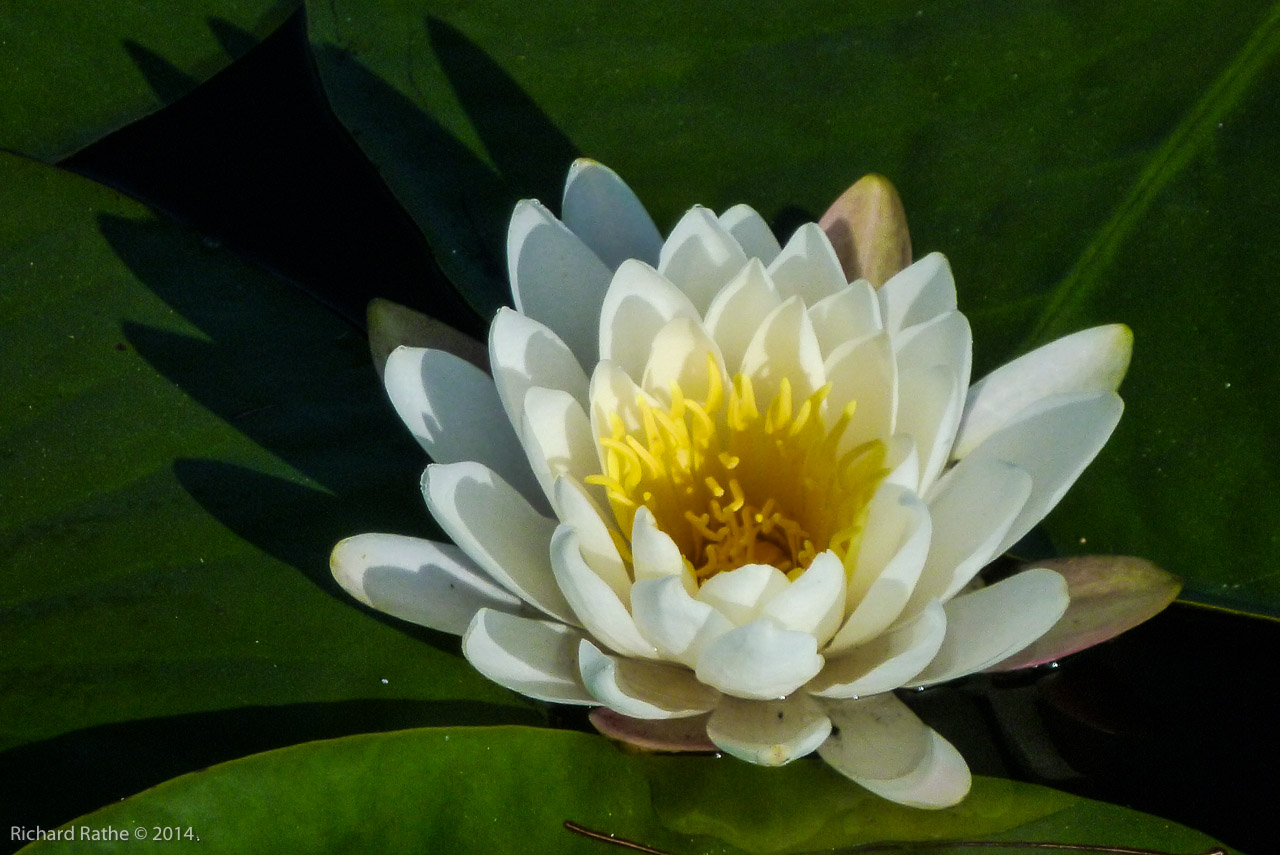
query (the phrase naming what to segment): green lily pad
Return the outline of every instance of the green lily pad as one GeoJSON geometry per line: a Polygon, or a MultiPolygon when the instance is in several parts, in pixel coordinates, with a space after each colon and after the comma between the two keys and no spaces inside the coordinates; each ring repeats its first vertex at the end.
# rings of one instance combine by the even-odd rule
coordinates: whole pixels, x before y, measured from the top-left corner
{"type": "Polygon", "coordinates": [[[978,373],[1062,332],[1122,320],[1136,330],[1136,354],[1123,394],[1129,409],[1114,441],[1046,525],[1060,552],[1140,554],[1185,579],[1184,599],[1280,617],[1280,509],[1274,411],[1280,376],[1259,352],[1280,319],[1274,271],[1280,267],[1280,181],[1273,155],[1280,87],[1280,12],[1262,0],[1216,9],[1209,27],[1201,3],[1175,0],[1155,15],[1141,5],[1041,0],[1014,3],[798,2],[741,11],[659,0],[634,10],[560,0],[539,4],[453,4],[431,0],[330,0],[308,3],[310,37],[326,91],[337,113],[432,243],[443,268],[485,316],[506,299],[502,244],[511,202],[532,195],[555,205],[568,162],[581,153],[608,163],[629,181],[665,230],[695,201],[720,209],[745,200],[781,229],[820,214],[857,176],[874,171],[888,176],[902,192],[917,254],[940,249],[950,257],[975,334],[978,373]]]}
{"type": "Polygon", "coordinates": [[[233,61],[274,30],[299,6],[298,0],[184,0],[164,4],[114,3],[18,2],[0,9],[0,65],[5,83],[0,89],[0,147],[52,162],[181,97],[233,61]]]}
{"type": "Polygon", "coordinates": [[[238,760],[172,781],[68,824],[61,832],[77,839],[39,841],[22,851],[32,853],[137,851],[137,840],[178,836],[167,845],[209,853],[276,851],[361,853],[448,852],[460,855],[547,852],[605,855],[608,845],[566,830],[565,822],[679,855],[794,853],[884,841],[975,839],[1081,842],[1155,848],[1174,853],[1204,852],[1213,842],[1204,835],[1146,815],[1030,785],[979,777],[965,803],[944,811],[920,811],[881,801],[816,761],[800,761],[782,769],[762,769],[727,758],[624,755],[601,737],[561,731],[503,727],[422,729],[309,743],[238,760]],[[93,833],[125,837],[124,842],[93,840],[93,833]]]}
{"type": "MultiPolygon", "coordinates": [[[[380,618],[356,605],[330,578],[326,553],[342,537],[368,530],[431,531],[416,485],[424,459],[382,399],[363,337],[287,285],[114,193],[54,168],[0,153],[0,323],[0,370],[7,404],[0,419],[0,662],[0,749],[88,728],[171,716],[330,702],[368,702],[365,713],[323,725],[347,733],[370,725],[380,703],[400,725],[541,720],[538,715],[470,669],[450,637],[380,618]]],[[[316,711],[299,708],[294,729],[265,739],[248,716],[203,722],[205,728],[238,730],[257,749],[304,738],[316,711]]]]}

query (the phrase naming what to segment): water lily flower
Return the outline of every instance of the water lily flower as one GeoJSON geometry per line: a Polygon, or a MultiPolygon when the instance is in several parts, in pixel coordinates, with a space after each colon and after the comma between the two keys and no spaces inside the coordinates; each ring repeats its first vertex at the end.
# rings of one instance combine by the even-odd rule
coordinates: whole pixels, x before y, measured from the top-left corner
{"type": "Polygon", "coordinates": [[[1051,510],[1106,442],[1122,413],[1116,389],[1128,365],[1132,334],[1120,324],[1081,331],[1037,349],[970,385],[972,341],[945,257],[932,253],[892,275],[878,289],[865,279],[850,281],[826,231],[808,223],[781,245],[758,213],[743,204],[719,214],[694,206],[664,239],[633,192],[609,168],[581,160],[569,172],[559,219],[536,201],[521,201],[511,217],[507,248],[514,309],[500,309],[488,332],[489,373],[442,349],[400,347],[388,357],[383,381],[396,410],[432,459],[421,481],[426,504],[453,544],[385,534],[364,534],[339,542],[331,557],[334,576],[355,598],[398,617],[461,636],[464,656],[487,677],[533,699],[608,709],[604,722],[670,722],[749,762],[776,766],[816,751],[832,767],[875,793],[903,804],[934,808],[956,804],[970,789],[970,772],[958,751],[893,695],[896,688],[929,686],[999,665],[1046,634],[1069,607],[1068,582],[1055,570],[1034,566],[987,587],[972,584],[979,570],[1021,538],[1051,510]]]}

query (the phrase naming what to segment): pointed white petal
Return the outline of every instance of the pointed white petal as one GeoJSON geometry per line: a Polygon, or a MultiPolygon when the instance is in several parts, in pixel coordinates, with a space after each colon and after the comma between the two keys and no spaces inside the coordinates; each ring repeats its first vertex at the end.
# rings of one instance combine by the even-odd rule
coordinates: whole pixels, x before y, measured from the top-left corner
{"type": "Polygon", "coordinates": [[[697,586],[686,566],[679,548],[667,534],[659,529],[649,508],[641,505],[634,515],[631,537],[631,550],[636,581],[676,576],[685,580],[685,586],[691,595],[697,590],[697,586]]]}
{"type": "Polygon", "coordinates": [[[784,629],[811,633],[821,647],[834,634],[844,616],[846,577],[844,565],[832,551],[825,551],[817,556],[806,570],[783,590],[765,602],[759,614],[771,619],[784,629]]]}
{"type": "Polygon", "coordinates": [[[496,471],[528,499],[544,509],[546,504],[489,376],[468,362],[442,351],[399,346],[388,359],[383,379],[395,410],[435,463],[448,463],[475,460],[496,471]]]}
{"type": "Polygon", "coordinates": [[[830,655],[864,643],[882,632],[895,622],[902,613],[918,579],[928,552],[931,530],[928,509],[914,492],[895,485],[881,485],[870,505],[868,517],[854,569],[848,585],[847,605],[850,615],[831,640],[828,649],[830,655]]]}
{"type": "Polygon", "coordinates": [[[827,382],[821,351],[803,302],[796,296],[782,304],[767,317],[756,331],[743,355],[741,371],[752,378],[757,401],[764,407],[775,398],[783,378],[789,379],[794,401],[802,401],[827,382]]]}
{"type": "Polygon", "coordinates": [[[629,375],[613,362],[602,361],[596,367],[591,379],[590,390],[590,416],[594,435],[599,438],[612,436],[611,415],[619,416],[628,431],[635,431],[641,427],[642,421],[638,401],[642,396],[652,404],[658,404],[638,387],[629,375]]]}
{"type": "Polygon", "coordinates": [[[943,366],[960,379],[961,389],[968,389],[972,359],[972,334],[969,322],[964,315],[955,310],[943,313],[924,323],[904,329],[893,339],[900,375],[910,371],[943,366]]]}
{"type": "Polygon", "coordinates": [[[552,329],[565,342],[582,366],[594,365],[598,357],[598,329],[600,310],[612,271],[571,231],[535,200],[523,200],[516,204],[508,230],[507,251],[509,272],[516,309],[552,329]]]}
{"type": "Polygon", "coordinates": [[[967,764],[953,746],[924,724],[904,705],[891,694],[883,694],[871,698],[829,705],[828,712],[834,726],[832,735],[819,749],[820,756],[836,770],[878,795],[906,806],[930,809],[949,807],[960,802],[969,791],[971,779],[967,764]]]}
{"type": "Polygon", "coordinates": [[[1014,421],[991,436],[964,459],[975,457],[982,460],[1002,460],[1019,466],[1031,475],[1033,486],[1032,493],[997,550],[997,554],[1006,550],[1049,513],[1103,447],[1120,419],[1124,404],[1113,392],[1093,396],[1049,398],[1029,407],[1014,421]]]}
{"type": "Polygon", "coordinates": [[[911,613],[932,599],[949,600],[963,588],[983,567],[997,556],[997,550],[1030,494],[1032,487],[1031,477],[1018,466],[998,460],[966,459],[949,471],[936,485],[928,501],[933,530],[929,555],[906,612],[911,613]]]}
{"type": "Polygon", "coordinates": [[[522,610],[523,602],[494,582],[454,545],[391,534],[370,533],[345,539],[335,546],[330,559],[330,568],[335,578],[346,591],[363,603],[398,618],[455,635],[462,635],[477,610],[488,607],[514,614],[522,610]]]}
{"type": "Polygon", "coordinates": [[[757,329],[782,303],[776,287],[758,259],[753,259],[715,296],[705,314],[705,327],[720,346],[726,367],[731,375],[739,372],[743,356],[757,329]]]}
{"type": "Polygon", "coordinates": [[[913,439],[905,434],[898,434],[889,438],[886,444],[885,467],[888,471],[884,483],[893,484],[915,492],[920,481],[920,471],[919,454],[913,439]]]}
{"type": "Polygon", "coordinates": [[[561,211],[564,224],[573,232],[612,270],[628,258],[637,258],[649,264],[656,264],[662,241],[661,236],[648,213],[630,187],[611,169],[590,159],[580,158],[571,165],[566,181],[561,211]]]}
{"type": "Polygon", "coordinates": [[[871,285],[865,280],[857,280],[809,307],[809,313],[825,357],[829,357],[834,350],[842,344],[858,341],[881,331],[882,327],[879,302],[871,285]]]}
{"type": "Polygon", "coordinates": [[[422,491],[432,515],[454,542],[490,576],[514,594],[544,612],[562,621],[576,623],[571,610],[555,583],[550,564],[549,547],[555,523],[537,512],[496,473],[476,462],[428,466],[423,476],[422,491]]]}
{"type": "Polygon", "coordinates": [[[965,411],[953,453],[956,458],[965,456],[989,437],[1012,421],[1026,408],[1047,397],[1062,395],[1087,395],[1116,391],[1127,370],[1132,352],[1133,334],[1123,323],[1091,328],[1066,336],[1041,347],[997,369],[979,381],[969,390],[965,411]]]}
{"type": "Polygon", "coordinates": [[[860,646],[835,657],[829,657],[823,671],[806,688],[810,693],[823,697],[844,699],[867,697],[901,687],[922,671],[935,657],[943,641],[946,630],[946,617],[941,603],[935,600],[928,603],[911,619],[860,646]]]}
{"type": "Polygon", "coordinates": [[[685,214],[670,234],[660,253],[658,271],[688,295],[699,312],[704,312],[717,292],[745,265],[747,258],[738,242],[720,223],[712,212],[697,205],[685,214]]]}
{"type": "Polygon", "coordinates": [[[578,535],[581,555],[591,569],[606,582],[623,604],[629,603],[632,580],[619,553],[612,534],[613,529],[603,513],[582,484],[569,477],[560,477],[554,484],[554,500],[561,520],[578,535]]]}
{"type": "Polygon", "coordinates": [[[587,376],[567,345],[553,332],[544,325],[504,306],[499,310],[490,327],[489,340],[489,360],[498,394],[513,426],[521,424],[524,396],[528,389],[535,386],[566,391],[585,406],[587,402],[587,376]]]}
{"type": "Polygon", "coordinates": [[[581,552],[580,539],[571,526],[560,525],[551,539],[551,561],[556,581],[584,628],[614,651],[624,655],[655,659],[657,651],[639,632],[626,605],[606,582],[586,563],[581,552]]]}
{"type": "Polygon", "coordinates": [[[771,229],[757,211],[745,204],[737,204],[719,216],[720,223],[740,244],[748,258],[758,258],[765,264],[769,264],[780,252],[781,247],[771,229]]]}
{"type": "Polygon", "coordinates": [[[635,378],[641,376],[658,331],[674,318],[683,317],[699,320],[700,314],[684,293],[645,263],[629,259],[616,272],[605,296],[600,317],[600,358],[614,361],[635,378]]]}
{"type": "Polygon", "coordinates": [[[884,313],[885,327],[894,333],[907,327],[926,322],[936,316],[956,309],[957,303],[954,282],[949,264],[944,256],[935,251],[890,278],[878,291],[884,313]]]}
{"type": "Polygon", "coordinates": [[[578,631],[559,623],[527,619],[488,609],[483,609],[476,614],[463,636],[462,649],[467,660],[487,678],[509,689],[536,699],[558,703],[587,705],[597,703],[578,677],[577,650],[582,636],[578,631]]]}
{"type": "Polygon", "coordinates": [[[621,714],[641,719],[665,719],[686,717],[706,713],[715,707],[720,696],[718,692],[699,683],[690,671],[679,667],[607,655],[585,639],[580,642],[578,658],[581,676],[586,688],[600,703],[621,714]]]}
{"type": "Polygon", "coordinates": [[[768,271],[784,294],[800,296],[807,306],[811,306],[845,288],[848,284],[836,254],[827,236],[816,223],[807,223],[796,230],[780,253],[769,266],[768,271]]]}
{"type": "Polygon", "coordinates": [[[799,693],[779,700],[754,701],[725,697],[714,710],[707,724],[707,734],[720,749],[742,760],[764,766],[781,766],[816,750],[830,735],[831,723],[821,705],[803,693],[799,693]]]}
{"type": "Polygon", "coordinates": [[[694,599],[686,589],[678,576],[672,575],[659,578],[639,580],[632,586],[631,601],[635,624],[647,640],[654,645],[664,658],[671,659],[693,667],[707,644],[733,629],[733,624],[711,606],[694,599]]]}
{"type": "Polygon", "coordinates": [[[894,431],[912,437],[920,454],[921,468],[918,490],[923,493],[932,486],[945,465],[963,405],[963,388],[954,374],[946,367],[939,365],[931,368],[908,371],[899,375],[899,405],[894,431]]]}
{"type": "Polygon", "coordinates": [[[720,377],[719,383],[723,388],[724,366],[719,347],[697,320],[677,317],[664,326],[651,341],[651,352],[644,370],[641,386],[654,397],[665,402],[672,401],[672,384],[678,384],[684,396],[697,400],[706,400],[710,386],[710,371],[715,371],[720,377]]]}
{"type": "Polygon", "coordinates": [[[946,604],[947,630],[942,646],[933,661],[911,681],[913,685],[930,685],[974,673],[997,663],[1028,646],[1051,628],[1065,612],[1070,600],[1066,579],[1052,570],[1039,568],[1024,571],[995,584],[955,598],[946,604]]]}
{"type": "Polygon", "coordinates": [[[764,700],[785,697],[811,679],[822,669],[823,658],[816,653],[816,641],[811,634],[780,629],[769,619],[759,619],[721,635],[704,647],[697,663],[696,674],[700,681],[730,695],[746,699],[764,700]]]}
{"type": "Polygon", "coordinates": [[[555,479],[566,474],[580,481],[599,472],[598,453],[590,421],[581,404],[567,392],[532,386],[526,393],[523,409],[522,428],[522,443],[529,463],[544,493],[559,514],[552,491],[555,479]]]}
{"type": "Polygon", "coordinates": [[[739,627],[759,617],[762,605],[786,589],[789,583],[780,570],[769,565],[751,564],[716,574],[702,584],[695,597],[700,601],[712,606],[739,627]]]}
{"type": "Polygon", "coordinates": [[[836,347],[827,358],[823,371],[832,387],[823,406],[828,425],[834,423],[850,402],[855,402],[855,410],[840,443],[841,453],[870,440],[888,438],[893,434],[898,398],[897,368],[889,335],[882,333],[836,347]]]}

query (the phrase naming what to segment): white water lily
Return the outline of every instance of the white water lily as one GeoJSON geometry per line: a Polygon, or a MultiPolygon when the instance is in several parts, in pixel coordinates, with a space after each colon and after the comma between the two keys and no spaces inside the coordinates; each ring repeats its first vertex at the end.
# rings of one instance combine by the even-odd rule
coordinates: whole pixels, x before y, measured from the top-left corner
{"type": "Polygon", "coordinates": [[[444,351],[401,347],[387,359],[384,382],[395,408],[433,460],[421,480],[426,503],[454,545],[385,534],[365,534],[338,543],[331,562],[336,579],[357,599],[396,616],[463,637],[463,654],[481,673],[516,692],[550,702],[604,707],[632,720],[705,719],[705,734],[723,751],[752,762],[776,766],[815,751],[842,774],[890,800],[921,807],[951,806],[967,793],[971,776],[960,754],[897,699],[892,690],[939,683],[991,667],[1026,647],[1055,625],[1068,605],[1067,583],[1051,569],[1030,569],[985,588],[969,585],[979,570],[1043,519],[1105,443],[1122,413],[1116,389],[1129,361],[1131,333],[1121,325],[1086,330],[1037,349],[970,386],[971,334],[944,257],[927,255],[876,289],[864,279],[849,283],[823,229],[806,224],[782,247],[758,214],[744,205],[719,214],[695,206],[664,240],[636,196],[610,169],[580,160],[568,174],[560,220],[535,200],[519,203],[509,225],[508,258],[515,309],[501,309],[489,330],[491,375],[444,351]]]}

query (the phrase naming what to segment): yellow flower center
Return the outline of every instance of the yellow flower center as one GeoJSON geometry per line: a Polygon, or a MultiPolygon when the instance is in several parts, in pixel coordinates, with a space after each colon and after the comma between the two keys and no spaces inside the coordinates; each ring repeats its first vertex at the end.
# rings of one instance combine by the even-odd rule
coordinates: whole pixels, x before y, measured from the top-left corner
{"type": "MultiPolygon", "coordinates": [[[[869,501],[885,474],[885,445],[876,439],[841,452],[841,440],[855,409],[852,401],[829,427],[819,411],[831,387],[826,385],[794,406],[791,384],[784,378],[767,410],[761,414],[750,377],[736,374],[725,396],[721,372],[709,355],[708,390],[701,401],[686,397],[678,384],[672,384],[670,405],[655,404],[646,394],[638,395],[639,426],[629,429],[617,413],[610,415],[611,435],[598,439],[604,452],[605,472],[588,480],[605,488],[621,533],[631,533],[635,512],[642,505],[650,509],[659,528],[674,540],[699,583],[721,572],[753,563],[771,564],[794,579],[823,551],[831,549],[848,567],[857,551],[869,501]]],[[[628,543],[618,543],[624,558],[630,562],[628,543]]]]}

